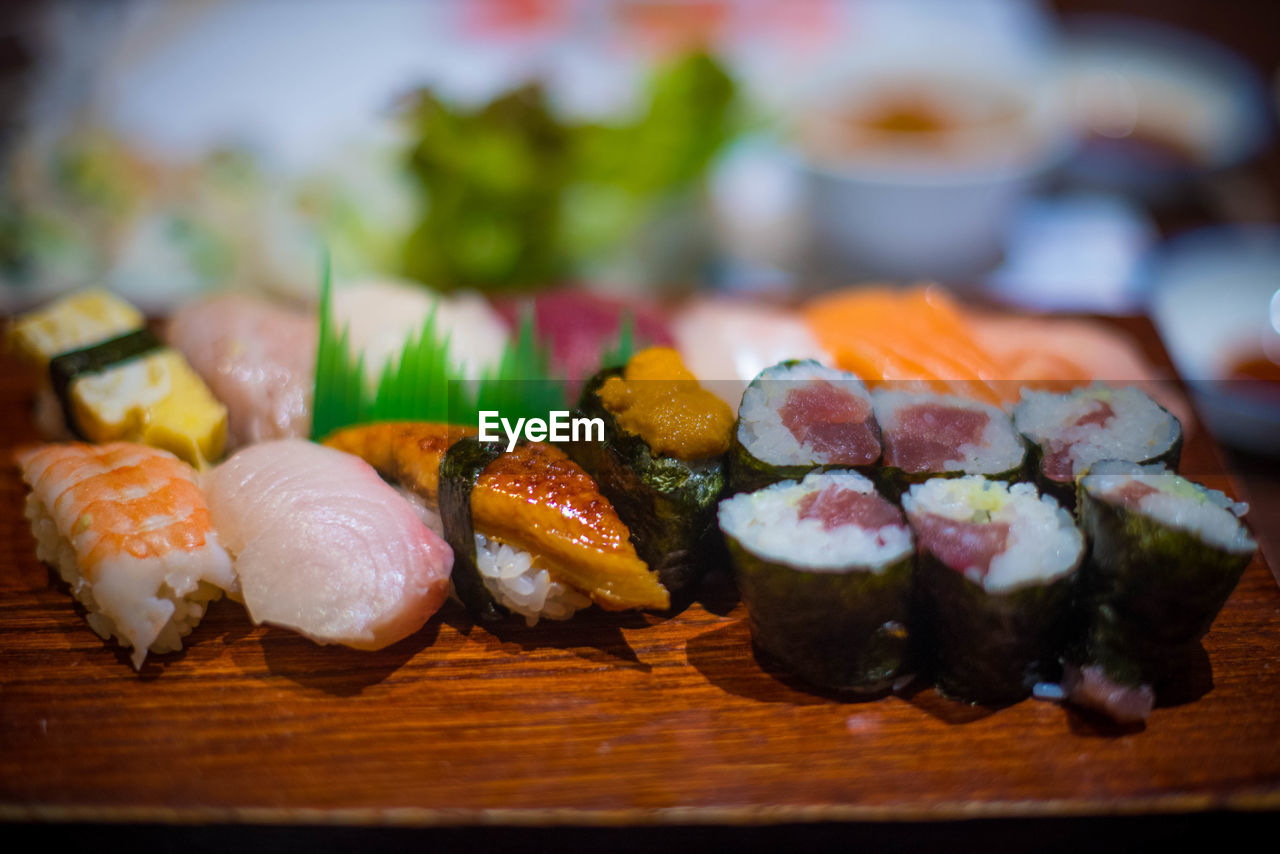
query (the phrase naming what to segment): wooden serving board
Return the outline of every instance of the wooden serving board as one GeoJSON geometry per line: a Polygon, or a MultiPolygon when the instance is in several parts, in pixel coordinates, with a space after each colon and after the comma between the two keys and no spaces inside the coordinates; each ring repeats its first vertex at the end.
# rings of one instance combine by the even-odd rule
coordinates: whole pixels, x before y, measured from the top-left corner
{"type": "MultiPolygon", "coordinates": [[[[182,654],[151,657],[138,675],[118,648],[99,639],[37,558],[22,512],[24,492],[11,458],[14,446],[38,439],[29,419],[33,383],[11,360],[0,363],[0,818],[50,820],[452,824],[573,824],[748,823],[1103,814],[1280,808],[1280,589],[1260,557],[1253,562],[1204,643],[1205,654],[1173,705],[1158,707],[1143,730],[1124,730],[1086,714],[1031,699],[997,711],[951,703],[927,688],[869,702],[845,702],[805,690],[753,655],[740,603],[726,578],[714,579],[700,600],[673,616],[587,612],[564,624],[476,626],[453,604],[411,638],[376,654],[319,646],[284,630],[253,627],[241,607],[226,600],[214,606],[182,654]]],[[[1219,461],[1203,430],[1195,430],[1185,449],[1184,468],[1215,487],[1231,490],[1219,461]]],[[[1147,322],[1129,323],[1153,358],[1163,359],[1147,322]]]]}

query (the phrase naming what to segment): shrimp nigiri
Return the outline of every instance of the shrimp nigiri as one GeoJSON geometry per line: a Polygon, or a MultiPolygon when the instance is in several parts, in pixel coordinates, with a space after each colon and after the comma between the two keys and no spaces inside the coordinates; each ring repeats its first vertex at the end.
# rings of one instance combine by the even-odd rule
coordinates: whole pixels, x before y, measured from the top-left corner
{"type": "Polygon", "coordinates": [[[103,639],[117,638],[122,646],[133,649],[132,664],[140,669],[148,651],[160,653],[181,650],[182,640],[202,618],[208,602],[237,587],[230,559],[213,528],[207,506],[197,484],[195,470],[168,452],[141,445],[123,442],[100,445],[77,443],[53,444],[19,452],[16,459],[31,490],[26,506],[40,559],[55,567],[77,600],[88,610],[88,623],[103,639]]]}

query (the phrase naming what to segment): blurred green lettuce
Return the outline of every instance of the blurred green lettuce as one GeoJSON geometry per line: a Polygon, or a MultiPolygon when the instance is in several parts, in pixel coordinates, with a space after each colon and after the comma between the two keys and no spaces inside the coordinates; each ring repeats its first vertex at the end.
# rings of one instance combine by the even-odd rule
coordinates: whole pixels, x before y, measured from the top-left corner
{"type": "Polygon", "coordinates": [[[416,93],[406,114],[414,141],[408,159],[424,207],[405,244],[404,273],[438,288],[474,287],[486,290],[519,290],[552,282],[615,250],[661,210],[665,202],[696,187],[735,129],[736,85],[720,65],[707,53],[692,53],[659,68],[649,82],[642,114],[620,124],[576,123],[555,116],[540,85],[525,86],[472,110],[449,105],[427,89],[416,93]]]}

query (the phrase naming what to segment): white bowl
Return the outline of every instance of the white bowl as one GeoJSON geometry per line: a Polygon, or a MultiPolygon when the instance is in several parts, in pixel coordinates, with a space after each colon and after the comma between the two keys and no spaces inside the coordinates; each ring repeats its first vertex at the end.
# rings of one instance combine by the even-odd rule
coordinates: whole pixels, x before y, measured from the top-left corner
{"type": "Polygon", "coordinates": [[[829,104],[803,119],[797,146],[815,258],[810,273],[826,280],[868,275],[899,279],[931,278],[965,281],[993,267],[1000,257],[1008,222],[1019,203],[1047,172],[1064,159],[1070,147],[1055,86],[1048,82],[933,69],[850,81],[837,109],[829,104]],[[928,141],[920,135],[855,129],[852,134],[823,133],[840,126],[839,113],[875,108],[875,98],[896,97],[876,93],[909,91],[914,87],[935,103],[963,103],[967,93],[970,115],[928,141]]]}

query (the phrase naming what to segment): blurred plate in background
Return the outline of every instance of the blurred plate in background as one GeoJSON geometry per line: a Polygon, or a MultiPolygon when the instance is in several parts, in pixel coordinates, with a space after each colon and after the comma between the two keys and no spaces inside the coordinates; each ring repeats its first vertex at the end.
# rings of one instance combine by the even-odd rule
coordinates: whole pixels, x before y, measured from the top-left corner
{"type": "Polygon", "coordinates": [[[1190,384],[1212,433],[1223,441],[1257,453],[1280,455],[1280,311],[1280,228],[1261,225],[1235,228],[1218,227],[1192,232],[1170,242],[1154,257],[1151,270],[1151,315],[1181,376],[1190,384]],[[1249,379],[1247,375],[1264,376],[1268,367],[1274,379],[1249,379]]]}
{"type": "Polygon", "coordinates": [[[1079,17],[1068,23],[1064,73],[1072,118],[1082,138],[1079,153],[1070,163],[1070,179],[1085,185],[1142,194],[1151,198],[1170,196],[1195,176],[1236,165],[1258,152],[1274,132],[1264,83],[1256,71],[1236,53],[1196,34],[1151,21],[1119,16],[1100,15],[1079,17]]]}

